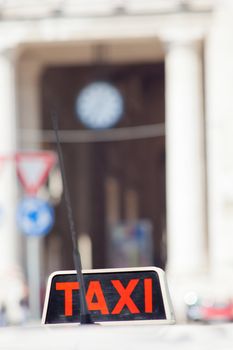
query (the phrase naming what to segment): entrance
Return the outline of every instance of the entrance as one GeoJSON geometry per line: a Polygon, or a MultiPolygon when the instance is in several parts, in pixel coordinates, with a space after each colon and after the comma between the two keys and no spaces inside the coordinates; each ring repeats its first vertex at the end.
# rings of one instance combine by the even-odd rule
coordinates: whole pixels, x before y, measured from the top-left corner
{"type": "MultiPolygon", "coordinates": [[[[51,108],[55,106],[59,113],[59,125],[61,132],[78,131],[82,132],[87,129],[78,118],[75,107],[76,99],[80,92],[87,84],[97,81],[106,81],[117,87],[123,96],[124,108],[122,118],[115,127],[110,130],[108,139],[94,138],[90,143],[90,139],[65,140],[62,146],[66,171],[70,190],[76,226],[79,236],[84,234],[90,237],[92,245],[92,256],[93,268],[101,268],[110,267],[111,248],[109,244],[114,226],[123,225],[134,222],[148,222],[151,228],[152,264],[163,268],[166,262],[165,215],[165,141],[164,132],[159,135],[140,134],[140,127],[146,126],[150,129],[151,125],[164,124],[165,112],[164,89],[164,63],[147,64],[140,64],[118,64],[103,66],[65,66],[47,67],[42,76],[41,88],[43,129],[47,130],[52,128],[50,113],[51,108]],[[115,139],[113,131],[126,129],[130,132],[128,137],[115,139]],[[137,126],[139,130],[137,137],[130,138],[131,133],[137,126]]],[[[46,248],[53,252],[54,241],[58,243],[55,255],[59,265],[52,269],[73,269],[71,241],[64,203],[63,200],[56,208],[56,225],[52,234],[46,237],[46,248]]],[[[52,143],[44,147],[55,149],[55,145],[52,143]]],[[[95,130],[92,135],[97,135],[95,130]]]]}

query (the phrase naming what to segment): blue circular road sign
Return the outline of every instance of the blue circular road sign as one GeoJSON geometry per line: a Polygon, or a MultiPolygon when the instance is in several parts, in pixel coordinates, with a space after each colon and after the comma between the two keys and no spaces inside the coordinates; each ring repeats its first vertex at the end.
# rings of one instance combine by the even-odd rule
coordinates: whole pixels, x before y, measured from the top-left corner
{"type": "Polygon", "coordinates": [[[34,236],[43,236],[49,233],[54,223],[54,210],[52,206],[48,203],[38,198],[30,197],[22,200],[18,208],[17,217],[17,221],[20,229],[24,234],[34,236]]]}

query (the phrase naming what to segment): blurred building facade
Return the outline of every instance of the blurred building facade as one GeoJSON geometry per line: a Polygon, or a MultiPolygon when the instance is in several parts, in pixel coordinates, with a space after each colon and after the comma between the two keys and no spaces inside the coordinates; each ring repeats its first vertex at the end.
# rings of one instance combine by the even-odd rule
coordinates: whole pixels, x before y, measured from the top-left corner
{"type": "MultiPolygon", "coordinates": [[[[172,286],[183,286],[181,294],[192,288],[205,289],[206,275],[220,292],[225,282],[233,272],[233,160],[232,122],[233,48],[233,28],[231,18],[233,11],[231,1],[127,1],[58,1],[32,2],[18,1],[4,1],[0,6],[0,112],[0,155],[8,155],[19,149],[55,149],[50,114],[54,107],[59,111],[61,136],[78,232],[90,235],[92,243],[92,259],[94,267],[107,267],[107,227],[123,220],[149,219],[153,226],[154,263],[166,268],[172,286]],[[125,110],[122,121],[113,129],[100,134],[86,130],[75,116],[75,97],[86,84],[97,80],[108,80],[119,88],[125,100],[125,110]],[[123,136],[114,132],[117,128],[127,130],[129,136],[123,136]]],[[[20,195],[15,176],[14,165],[6,160],[0,175],[0,195],[1,205],[6,211],[0,229],[1,254],[0,261],[2,270],[16,263],[26,266],[25,257],[26,241],[18,232],[15,222],[15,212],[20,195]]],[[[73,267],[64,204],[56,207],[57,219],[53,232],[39,243],[41,262],[41,276],[42,282],[53,269],[73,267]]],[[[229,285],[228,294],[233,293],[233,285],[229,285]]]]}

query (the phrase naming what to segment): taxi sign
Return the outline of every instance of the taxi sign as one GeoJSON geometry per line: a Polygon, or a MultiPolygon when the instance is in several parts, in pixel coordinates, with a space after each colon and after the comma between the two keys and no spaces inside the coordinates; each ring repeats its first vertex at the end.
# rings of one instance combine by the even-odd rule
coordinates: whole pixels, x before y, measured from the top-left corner
{"type": "MultiPolygon", "coordinates": [[[[146,323],[162,323],[171,324],[175,322],[174,317],[164,273],[160,268],[150,267],[144,267],[142,268],[132,268],[89,270],[84,270],[83,273],[86,292],[86,299],[88,308],[93,322],[104,324],[109,323],[113,324],[129,322],[146,323]]],[[[79,283],[77,279],[76,271],[56,271],[49,277],[46,294],[42,319],[42,324],[55,324],[80,323],[79,283]]]]}

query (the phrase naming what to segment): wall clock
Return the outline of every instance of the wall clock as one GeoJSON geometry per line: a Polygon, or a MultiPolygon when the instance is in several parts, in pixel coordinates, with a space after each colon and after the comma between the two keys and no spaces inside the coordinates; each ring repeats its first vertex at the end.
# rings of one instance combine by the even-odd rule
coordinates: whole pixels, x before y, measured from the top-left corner
{"type": "Polygon", "coordinates": [[[107,82],[103,81],[96,81],[85,86],[80,92],[76,100],[76,112],[79,119],[86,127],[93,129],[105,129],[113,127],[121,118],[123,113],[124,108],[124,104],[122,96],[119,90],[113,85],[107,82]]]}

